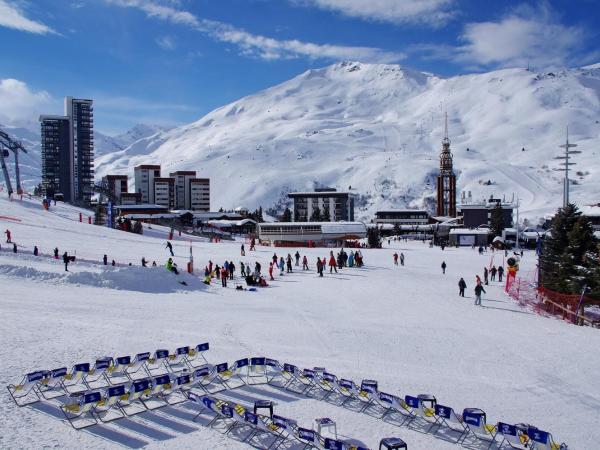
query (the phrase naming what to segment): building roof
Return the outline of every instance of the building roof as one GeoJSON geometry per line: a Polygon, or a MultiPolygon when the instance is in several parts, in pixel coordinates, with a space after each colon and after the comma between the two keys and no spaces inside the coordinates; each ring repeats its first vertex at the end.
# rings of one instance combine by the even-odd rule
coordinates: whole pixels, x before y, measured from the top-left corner
{"type": "Polygon", "coordinates": [[[209,220],[207,223],[212,226],[215,226],[219,228],[230,228],[234,226],[243,226],[250,223],[255,225],[257,222],[251,219],[243,219],[241,220],[209,220]]]}
{"type": "Polygon", "coordinates": [[[157,169],[160,170],[161,166],[159,165],[139,165],[134,167],[134,170],[153,170],[157,169]]]}
{"type": "Polygon", "coordinates": [[[128,175],[118,175],[108,174],[110,175],[106,175],[102,178],[113,179],[128,179],[128,175]]]}
{"type": "Polygon", "coordinates": [[[140,219],[172,219],[180,217],[178,214],[167,213],[147,214],[137,214],[127,214],[120,217],[128,219],[136,220],[140,219]]]}
{"type": "Polygon", "coordinates": [[[172,172],[168,175],[172,176],[176,176],[178,175],[185,176],[185,175],[192,176],[196,177],[196,171],[175,171],[177,172],[172,172]]]}
{"type": "Polygon", "coordinates": [[[199,213],[194,211],[194,218],[196,218],[204,221],[209,220],[213,220],[222,218],[226,218],[230,220],[240,220],[245,218],[239,214],[235,213],[221,212],[203,212],[199,213]]]}
{"type": "Polygon", "coordinates": [[[460,235],[469,234],[475,234],[480,235],[485,234],[485,235],[489,234],[489,229],[478,229],[458,228],[452,228],[449,233],[452,234],[462,234],[460,235]]]}
{"type": "Polygon", "coordinates": [[[167,182],[171,184],[173,184],[175,183],[175,179],[174,178],[166,177],[155,177],[154,180],[155,184],[157,182],[167,182]]]}
{"type": "Polygon", "coordinates": [[[376,214],[381,213],[426,213],[428,216],[429,214],[427,210],[413,209],[393,209],[388,210],[382,210],[376,211],[376,214]]]}
{"type": "Polygon", "coordinates": [[[165,211],[167,208],[164,206],[153,204],[139,204],[135,205],[115,205],[114,208],[117,209],[138,210],[156,210],[165,211]]]}
{"type": "Polygon", "coordinates": [[[599,204],[593,205],[588,205],[582,206],[580,210],[584,216],[591,217],[596,217],[600,216],[600,202],[599,204]]]}
{"type": "Polygon", "coordinates": [[[308,192],[292,192],[288,193],[288,197],[301,196],[325,197],[340,196],[345,196],[354,195],[356,194],[348,192],[332,191],[319,191],[317,192],[313,191],[308,192]]]}

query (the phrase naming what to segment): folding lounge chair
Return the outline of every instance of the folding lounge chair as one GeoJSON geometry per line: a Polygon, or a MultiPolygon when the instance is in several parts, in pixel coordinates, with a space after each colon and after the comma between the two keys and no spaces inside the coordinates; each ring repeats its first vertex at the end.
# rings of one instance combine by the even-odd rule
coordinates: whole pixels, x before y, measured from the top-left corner
{"type": "Polygon", "coordinates": [[[288,428],[288,419],[275,415],[271,418],[267,416],[258,415],[258,419],[256,426],[258,430],[258,434],[267,434],[275,438],[266,448],[268,450],[275,446],[275,450],[285,442],[289,435],[288,428]]]}
{"type": "Polygon", "coordinates": [[[94,365],[91,369],[85,376],[85,382],[90,388],[94,388],[106,386],[106,379],[105,375],[112,366],[113,364],[113,358],[109,357],[104,357],[96,360],[94,365]]]}
{"type": "Polygon", "coordinates": [[[187,373],[175,376],[171,376],[171,389],[166,391],[163,395],[168,403],[172,405],[176,404],[181,403],[187,400],[186,392],[190,390],[193,386],[192,381],[192,375],[187,373]]]}
{"type": "Polygon", "coordinates": [[[125,384],[114,386],[110,386],[105,389],[103,396],[103,401],[94,406],[93,411],[100,420],[105,423],[121,418],[125,416],[124,412],[120,409],[119,402],[127,400],[129,385],[125,384]]]}
{"type": "Polygon", "coordinates": [[[66,404],[60,406],[60,407],[69,423],[76,429],[82,429],[94,425],[98,423],[93,414],[93,408],[105,401],[104,400],[101,391],[88,391],[75,397],[70,397],[66,404]]]}
{"type": "Polygon", "coordinates": [[[383,419],[390,414],[396,414],[402,417],[402,421],[399,426],[409,423],[417,417],[412,407],[410,407],[406,401],[395,395],[379,391],[377,403],[386,410],[381,418],[383,419]]]}
{"type": "Polygon", "coordinates": [[[304,449],[309,448],[313,448],[322,449],[321,438],[316,431],[300,427],[297,427],[295,430],[294,435],[298,441],[304,445],[304,449]]]}
{"type": "Polygon", "coordinates": [[[247,357],[234,362],[229,369],[226,362],[217,366],[217,377],[223,385],[225,385],[227,389],[234,389],[246,385],[244,374],[247,378],[249,361],[247,357]]]}
{"type": "Polygon", "coordinates": [[[169,372],[169,370],[166,362],[169,356],[169,351],[165,349],[159,349],[155,351],[153,356],[147,360],[145,368],[147,373],[151,376],[155,376],[161,374],[165,374],[169,372]]]}
{"type": "Polygon", "coordinates": [[[266,384],[268,381],[268,367],[266,363],[267,358],[263,357],[251,357],[248,367],[247,384],[250,385],[255,385],[266,384]]]}
{"type": "Polygon", "coordinates": [[[224,432],[226,434],[235,423],[233,416],[233,410],[227,403],[207,395],[200,395],[193,392],[188,392],[188,399],[202,407],[202,408],[193,419],[195,422],[199,416],[203,414],[205,409],[207,409],[214,414],[213,419],[205,426],[210,427],[220,421],[229,422],[229,426],[227,426],[224,432]]]}
{"type": "Polygon", "coordinates": [[[317,373],[312,369],[308,369],[306,368],[301,371],[295,374],[297,380],[303,387],[299,393],[303,395],[309,396],[312,390],[319,387],[317,379],[317,373]]]}
{"type": "Polygon", "coordinates": [[[148,373],[146,369],[146,365],[150,357],[150,352],[145,352],[143,353],[139,353],[135,356],[133,361],[130,365],[126,370],[126,374],[132,381],[142,379],[147,377],[148,373]]]}
{"type": "Polygon", "coordinates": [[[272,383],[273,379],[281,375],[282,366],[280,365],[279,361],[271,358],[265,358],[265,364],[267,368],[267,383],[272,383]]]}
{"type": "Polygon", "coordinates": [[[62,380],[62,385],[64,389],[65,393],[70,394],[82,392],[90,389],[90,388],[86,381],[86,377],[90,370],[90,363],[80,363],[74,365],[69,373],[64,376],[62,380]]]}
{"type": "Polygon", "coordinates": [[[428,431],[436,427],[436,434],[439,427],[443,426],[452,432],[459,433],[459,434],[455,442],[457,444],[468,434],[469,430],[462,417],[456,414],[452,407],[436,404],[434,409],[434,413],[436,420],[432,425],[428,431]]]}
{"type": "Polygon", "coordinates": [[[119,400],[118,404],[123,412],[128,416],[132,416],[147,410],[146,406],[142,401],[142,396],[147,395],[151,392],[152,382],[150,378],[144,379],[137,379],[131,382],[126,397],[124,396],[119,400]]]}
{"type": "Polygon", "coordinates": [[[469,434],[471,434],[478,439],[489,444],[488,448],[492,446],[496,442],[495,437],[497,433],[496,425],[487,424],[485,412],[477,408],[466,408],[463,412],[463,421],[468,428],[469,432],[463,439],[463,442],[469,434]]]}
{"type": "Polygon", "coordinates": [[[522,450],[527,450],[528,448],[529,438],[526,432],[527,429],[523,430],[515,425],[509,424],[502,422],[498,422],[497,427],[498,435],[503,438],[497,448],[501,448],[506,442],[511,448],[522,450]]]}
{"type": "Polygon", "coordinates": [[[216,367],[210,367],[209,365],[205,365],[195,369],[192,373],[192,388],[198,388],[202,389],[206,393],[214,393],[222,391],[227,388],[221,383],[217,380],[217,376],[216,367]],[[214,390],[214,383],[216,380],[220,386],[214,390]]]}
{"type": "Polygon", "coordinates": [[[358,390],[355,384],[352,380],[341,378],[343,379],[336,379],[333,383],[334,388],[335,392],[342,400],[340,406],[345,406],[346,403],[354,399],[353,392],[358,390]]]}
{"type": "MultiPolygon", "coordinates": [[[[417,408],[412,408],[418,419],[427,424],[432,425],[424,432],[429,432],[432,426],[436,423],[435,408],[436,403],[435,398],[428,396],[420,395],[416,397],[417,400],[417,408]],[[427,406],[425,403],[426,401],[431,403],[431,406],[427,406]]],[[[415,397],[411,397],[413,400],[415,397]]],[[[414,399],[413,402],[414,405],[414,399]]]]}
{"type": "Polygon", "coordinates": [[[16,385],[10,384],[7,388],[12,399],[19,406],[23,406],[34,403],[40,400],[40,398],[36,390],[36,387],[50,376],[48,371],[35,371],[25,375],[20,383],[16,385]]]}
{"type": "Polygon", "coordinates": [[[60,368],[51,370],[38,386],[39,393],[47,400],[59,397],[66,394],[63,384],[63,381],[66,376],[68,372],[66,367],[62,367],[60,368]]]}
{"type": "Polygon", "coordinates": [[[317,379],[317,383],[320,389],[324,391],[325,395],[320,399],[324,401],[328,399],[330,395],[334,394],[336,391],[336,386],[337,378],[334,374],[324,371],[317,379]]]}
{"type": "Polygon", "coordinates": [[[148,392],[145,392],[140,398],[141,401],[148,410],[156,409],[168,405],[166,398],[172,391],[171,378],[169,374],[164,374],[151,378],[151,386],[148,392]]]}
{"type": "Polygon", "coordinates": [[[378,391],[378,385],[377,381],[373,380],[362,380],[360,388],[357,395],[355,392],[355,396],[363,403],[363,407],[361,408],[360,412],[364,412],[375,417],[382,418],[386,411],[386,408],[379,414],[368,413],[373,406],[380,406],[378,403],[379,398],[378,391]]]}
{"type": "Polygon", "coordinates": [[[188,369],[187,358],[190,352],[189,346],[185,346],[183,347],[177,348],[174,354],[169,355],[165,362],[167,367],[171,372],[176,373],[181,372],[188,369]]]}
{"type": "Polygon", "coordinates": [[[565,450],[569,447],[564,443],[559,444],[554,441],[552,435],[548,432],[540,430],[534,427],[529,427],[527,434],[531,442],[530,448],[537,450],[565,450]]]}
{"type": "Polygon", "coordinates": [[[114,359],[113,363],[104,373],[105,378],[107,382],[111,385],[118,385],[130,381],[130,377],[128,373],[131,363],[131,356],[121,356],[114,359]]]}
{"type": "Polygon", "coordinates": [[[282,379],[282,383],[278,386],[285,389],[289,389],[289,386],[297,382],[296,375],[301,371],[298,367],[292,364],[284,363],[282,369],[281,367],[279,371],[279,375],[282,379]]]}
{"type": "Polygon", "coordinates": [[[209,350],[209,343],[203,343],[196,345],[195,349],[191,349],[186,357],[186,361],[189,366],[193,369],[209,363],[203,354],[209,350]]]}

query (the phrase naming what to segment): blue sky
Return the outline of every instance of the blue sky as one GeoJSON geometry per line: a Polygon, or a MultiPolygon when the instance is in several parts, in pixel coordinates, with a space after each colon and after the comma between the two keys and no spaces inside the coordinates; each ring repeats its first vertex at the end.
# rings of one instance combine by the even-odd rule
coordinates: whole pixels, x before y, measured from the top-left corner
{"type": "Polygon", "coordinates": [[[446,76],[529,64],[535,69],[566,66],[571,67],[600,62],[599,34],[600,2],[596,0],[517,1],[433,0],[0,0],[0,124],[34,126],[38,113],[62,113],[62,97],[69,95],[94,99],[96,128],[107,134],[118,134],[138,122],[171,125],[185,124],[224,104],[286,80],[310,68],[323,66],[342,60],[397,64],[446,76]]]}

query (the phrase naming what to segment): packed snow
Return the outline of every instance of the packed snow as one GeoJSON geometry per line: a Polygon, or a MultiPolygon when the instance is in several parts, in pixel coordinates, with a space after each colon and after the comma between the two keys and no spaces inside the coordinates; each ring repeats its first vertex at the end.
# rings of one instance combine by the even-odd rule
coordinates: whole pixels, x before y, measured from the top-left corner
{"type": "MultiPolygon", "coordinates": [[[[213,243],[183,235],[174,237],[175,262],[184,269],[192,246],[195,269],[201,273],[206,263],[233,260],[238,268],[235,282],[224,288],[218,284],[202,285],[199,275],[175,275],[165,270],[167,229],[153,226],[141,236],[79,222],[79,208],[59,204],[44,212],[38,199],[8,202],[3,196],[0,200],[0,229],[10,229],[18,254],[3,239],[0,255],[0,333],[2,337],[0,376],[5,385],[18,382],[24,373],[87,361],[106,355],[119,356],[209,342],[211,347],[206,356],[212,364],[246,357],[267,356],[303,367],[324,366],[339,377],[378,380],[381,389],[399,395],[428,393],[460,412],[464,407],[479,407],[487,412],[488,422],[532,423],[575,449],[592,449],[600,438],[597,422],[600,405],[600,360],[596,357],[600,341],[598,330],[539,316],[517,306],[504,294],[500,282],[490,282],[481,307],[473,306],[474,275],[482,273],[484,266],[502,264],[503,253],[479,253],[471,248],[431,248],[422,242],[385,243],[381,250],[363,250],[365,268],[343,268],[339,273],[317,277],[313,261],[328,255],[329,248],[298,249],[309,257],[310,272],[294,266],[294,273],[280,276],[278,272],[268,288],[240,292],[239,262],[261,262],[264,273],[274,252],[284,256],[297,250],[262,246],[240,258],[240,241],[213,243]],[[78,257],[66,273],[61,261],[52,258],[54,246],[78,257]],[[457,283],[461,275],[467,281],[467,298],[459,298],[457,283]],[[393,265],[393,252],[405,253],[405,266],[393,265]],[[140,268],[141,257],[158,263],[157,267],[140,268]],[[116,267],[102,265],[102,255],[116,261],[116,267]],[[40,256],[32,256],[33,245],[38,245],[40,256]],[[445,276],[440,269],[442,260],[447,264],[445,276]]],[[[79,431],[73,430],[50,401],[18,408],[3,388],[0,406],[0,448],[141,448],[249,448],[244,444],[192,420],[198,409],[186,403],[79,431]]],[[[339,434],[375,449],[382,437],[399,436],[413,449],[460,449],[440,436],[405,426],[401,427],[327,403],[266,386],[239,389],[221,396],[249,406],[256,399],[274,399],[276,412],[311,429],[314,418],[326,416],[336,420],[339,434]]],[[[525,278],[535,270],[535,254],[526,250],[520,268],[525,278]]]]}

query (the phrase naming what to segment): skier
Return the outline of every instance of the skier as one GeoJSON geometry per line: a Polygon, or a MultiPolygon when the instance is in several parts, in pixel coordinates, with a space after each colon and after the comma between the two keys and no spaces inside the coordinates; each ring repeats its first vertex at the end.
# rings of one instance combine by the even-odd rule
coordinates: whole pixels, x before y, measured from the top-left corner
{"type": "Polygon", "coordinates": [[[287,273],[292,273],[292,256],[289,254],[288,253],[287,260],[287,273]]]}
{"type": "Polygon", "coordinates": [[[229,264],[228,269],[230,281],[234,279],[235,266],[232,260],[229,264]]]}
{"type": "Polygon", "coordinates": [[[152,267],[157,267],[156,261],[153,260],[152,265],[152,267]]]}
{"type": "Polygon", "coordinates": [[[336,265],[336,260],[334,256],[333,251],[330,251],[330,257],[329,262],[330,272],[331,274],[334,269],[336,274],[337,273],[338,273],[336,265]]]}
{"type": "Polygon", "coordinates": [[[111,263],[111,266],[115,267],[116,265],[116,263],[114,259],[113,259],[111,263]]]}
{"type": "Polygon", "coordinates": [[[279,263],[280,275],[283,276],[284,274],[284,272],[285,262],[283,257],[280,257],[279,263]]]}
{"type": "Polygon", "coordinates": [[[142,267],[147,267],[147,260],[146,262],[145,257],[142,257],[141,261],[142,267]]]}
{"type": "Polygon", "coordinates": [[[16,255],[17,251],[17,244],[15,243],[13,243],[13,253],[15,253],[16,255]]]}
{"type": "Polygon", "coordinates": [[[444,275],[445,273],[445,271],[447,266],[444,260],[441,265],[441,266],[443,273],[444,275]]]}
{"type": "Polygon", "coordinates": [[[396,265],[397,267],[398,263],[398,256],[397,252],[393,254],[393,257],[394,265],[396,265]]]}
{"type": "Polygon", "coordinates": [[[38,256],[38,247],[36,246],[34,246],[33,254],[34,256],[38,256]]]}
{"type": "Polygon", "coordinates": [[[241,246],[241,256],[245,256],[245,248],[243,243],[241,246]]]}
{"type": "Polygon", "coordinates": [[[354,262],[355,256],[353,251],[352,250],[349,256],[348,265],[348,266],[352,268],[354,266],[354,262]]]}
{"type": "Polygon", "coordinates": [[[68,265],[70,261],[70,257],[69,257],[67,252],[64,252],[62,259],[65,266],[65,271],[68,271],[68,265]]]}
{"type": "Polygon", "coordinates": [[[107,265],[108,261],[107,255],[105,254],[104,253],[103,260],[103,264],[106,265],[107,265]]]}
{"type": "Polygon", "coordinates": [[[256,279],[258,280],[261,274],[261,264],[258,262],[256,262],[254,271],[256,279]]]}
{"type": "Polygon", "coordinates": [[[214,269],[216,276],[217,279],[220,279],[221,273],[221,267],[217,264],[216,264],[214,269]]]}
{"type": "Polygon", "coordinates": [[[5,233],[7,237],[6,243],[12,243],[11,238],[11,233],[9,229],[6,229],[5,233]]]}
{"type": "Polygon", "coordinates": [[[488,271],[487,267],[484,267],[484,284],[487,285],[488,285],[488,271]]]}
{"type": "Polygon", "coordinates": [[[496,274],[497,270],[495,265],[493,265],[490,271],[491,275],[491,281],[495,281],[496,274]]]}
{"type": "Polygon", "coordinates": [[[478,306],[481,306],[481,294],[486,292],[481,284],[477,284],[474,289],[475,295],[475,302],[474,304],[478,306]]]}
{"type": "Polygon", "coordinates": [[[308,260],[305,254],[303,257],[303,270],[309,270],[308,264],[308,260]]]}
{"type": "Polygon", "coordinates": [[[250,246],[250,251],[254,251],[255,249],[255,238],[252,238],[250,246]]]}
{"type": "Polygon", "coordinates": [[[243,262],[241,260],[240,262],[240,266],[241,276],[245,278],[246,276],[246,268],[243,262]]]}
{"type": "Polygon", "coordinates": [[[228,270],[227,270],[225,266],[221,269],[221,277],[222,287],[227,287],[228,270]]]}
{"type": "Polygon", "coordinates": [[[479,275],[476,275],[476,285],[480,285],[482,284],[481,279],[479,275]]]}
{"type": "Polygon", "coordinates": [[[298,251],[296,251],[295,256],[295,265],[299,267],[300,255],[298,251]]]}
{"type": "Polygon", "coordinates": [[[467,286],[466,283],[462,277],[461,277],[458,283],[459,291],[459,296],[464,297],[465,290],[467,286]]]}
{"type": "Polygon", "coordinates": [[[502,266],[499,266],[497,270],[498,276],[498,281],[501,282],[502,282],[502,278],[503,276],[504,270],[502,266]]]}
{"type": "Polygon", "coordinates": [[[400,262],[401,266],[404,266],[404,262],[405,258],[403,253],[400,253],[400,262]]]}
{"type": "Polygon", "coordinates": [[[54,253],[54,259],[58,259],[59,257],[59,249],[56,247],[55,246],[54,253]]]}
{"type": "Polygon", "coordinates": [[[166,247],[170,252],[171,256],[174,256],[172,245],[169,240],[168,242],[167,240],[166,247]]]}
{"type": "Polygon", "coordinates": [[[323,265],[321,260],[318,256],[317,258],[317,264],[316,262],[317,269],[319,276],[319,277],[323,277],[323,265]]]}

